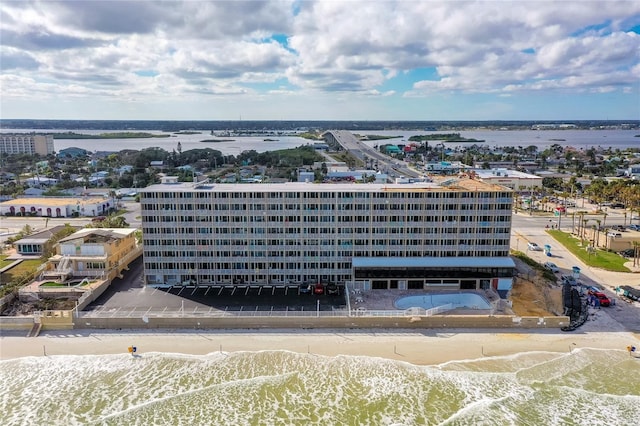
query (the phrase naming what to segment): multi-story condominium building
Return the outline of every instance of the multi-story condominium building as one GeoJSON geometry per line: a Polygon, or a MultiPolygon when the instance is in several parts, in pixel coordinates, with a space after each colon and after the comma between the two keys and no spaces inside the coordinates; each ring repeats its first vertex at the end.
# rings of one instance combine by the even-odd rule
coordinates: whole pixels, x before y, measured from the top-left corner
{"type": "Polygon", "coordinates": [[[11,154],[37,154],[43,156],[54,153],[54,140],[52,135],[22,134],[0,134],[0,153],[11,154]]]}
{"type": "Polygon", "coordinates": [[[353,283],[365,289],[477,289],[493,287],[498,290],[510,290],[515,264],[509,256],[513,192],[509,189],[467,178],[408,184],[315,184],[311,183],[245,184],[177,183],[176,178],[168,177],[159,184],[140,190],[143,234],[145,284],[159,286],[186,285],[208,286],[255,285],[283,286],[316,282],[342,284],[353,283]]]}

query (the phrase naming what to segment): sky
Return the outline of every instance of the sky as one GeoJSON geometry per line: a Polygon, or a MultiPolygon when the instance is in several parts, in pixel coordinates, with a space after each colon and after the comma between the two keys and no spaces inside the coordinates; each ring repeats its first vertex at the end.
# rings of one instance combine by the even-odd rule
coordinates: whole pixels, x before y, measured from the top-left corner
{"type": "Polygon", "coordinates": [[[0,0],[0,118],[34,119],[155,120],[625,120],[640,120],[640,1],[453,1],[349,1],[200,1],[0,0]]]}

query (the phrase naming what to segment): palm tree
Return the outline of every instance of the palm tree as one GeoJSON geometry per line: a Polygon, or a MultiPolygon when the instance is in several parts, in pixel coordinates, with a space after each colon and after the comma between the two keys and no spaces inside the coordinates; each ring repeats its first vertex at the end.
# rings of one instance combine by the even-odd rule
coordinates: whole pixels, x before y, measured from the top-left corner
{"type": "Polygon", "coordinates": [[[590,220],[588,219],[584,219],[584,216],[582,219],[583,225],[582,224],[581,240],[582,244],[584,239],[585,235],[585,230],[587,223],[590,220]]]}
{"type": "Polygon", "coordinates": [[[543,211],[547,211],[548,205],[547,207],[548,202],[548,198],[546,195],[542,197],[540,201],[542,206],[543,211]]]}
{"type": "Polygon", "coordinates": [[[595,239],[597,247],[598,245],[599,247],[599,236],[601,224],[601,220],[600,219],[596,219],[597,225],[597,230],[595,239]]]}
{"type": "Polygon", "coordinates": [[[585,211],[579,211],[573,213],[574,228],[574,233],[579,236],[581,233],[581,224],[584,219],[584,217],[587,212],[585,211]],[[578,228],[576,233],[575,230],[575,216],[578,215],[580,219],[579,218],[578,224],[578,228]]]}

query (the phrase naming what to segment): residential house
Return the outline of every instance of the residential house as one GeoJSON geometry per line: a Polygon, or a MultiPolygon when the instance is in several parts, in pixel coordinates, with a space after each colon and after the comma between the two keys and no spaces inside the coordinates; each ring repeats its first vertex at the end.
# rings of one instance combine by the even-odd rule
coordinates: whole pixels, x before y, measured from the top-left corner
{"type": "Polygon", "coordinates": [[[85,228],[59,241],[56,247],[56,254],[49,259],[46,270],[42,272],[42,279],[55,279],[64,282],[73,278],[78,279],[86,278],[111,280],[121,275],[122,270],[126,269],[130,263],[143,253],[136,237],[136,229],[130,228],[85,228]]]}

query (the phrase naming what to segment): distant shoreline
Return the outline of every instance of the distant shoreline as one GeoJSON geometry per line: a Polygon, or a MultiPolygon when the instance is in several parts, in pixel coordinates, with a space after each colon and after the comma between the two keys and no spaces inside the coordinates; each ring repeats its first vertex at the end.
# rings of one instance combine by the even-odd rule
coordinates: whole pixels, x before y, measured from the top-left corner
{"type": "Polygon", "coordinates": [[[145,132],[124,132],[102,133],[98,135],[86,134],[71,132],[53,133],[53,138],[56,139],[133,139],[156,138],[167,138],[172,136],[168,134],[153,134],[145,132]]]}
{"type": "Polygon", "coordinates": [[[634,129],[640,129],[640,120],[635,119],[619,120],[518,120],[441,121],[385,120],[363,121],[335,120],[208,120],[76,120],[0,119],[0,128],[5,129],[36,129],[40,131],[55,129],[119,131],[123,129],[130,131],[142,131],[157,130],[166,132],[203,131],[227,131],[231,129],[240,129],[244,131],[257,132],[262,131],[266,128],[278,131],[306,131],[310,129],[339,129],[360,132],[364,129],[368,131],[384,130],[397,132],[402,131],[419,131],[438,132],[494,130],[498,131],[511,130],[524,130],[543,131],[634,129]]]}

